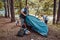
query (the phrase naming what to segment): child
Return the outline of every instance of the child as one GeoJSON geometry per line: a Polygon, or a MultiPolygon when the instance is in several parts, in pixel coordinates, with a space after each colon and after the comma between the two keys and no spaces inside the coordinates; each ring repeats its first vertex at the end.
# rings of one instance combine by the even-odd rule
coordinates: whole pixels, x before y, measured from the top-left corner
{"type": "Polygon", "coordinates": [[[16,25],[16,26],[20,26],[20,22],[18,18],[16,18],[16,23],[15,21],[16,25]]]}
{"type": "Polygon", "coordinates": [[[46,15],[45,21],[46,25],[48,23],[48,19],[46,15]]]}
{"type": "Polygon", "coordinates": [[[43,15],[44,22],[47,24],[48,23],[48,19],[47,15],[43,15]]]}
{"type": "Polygon", "coordinates": [[[43,23],[44,21],[44,20],[41,14],[40,19],[43,23]]]}

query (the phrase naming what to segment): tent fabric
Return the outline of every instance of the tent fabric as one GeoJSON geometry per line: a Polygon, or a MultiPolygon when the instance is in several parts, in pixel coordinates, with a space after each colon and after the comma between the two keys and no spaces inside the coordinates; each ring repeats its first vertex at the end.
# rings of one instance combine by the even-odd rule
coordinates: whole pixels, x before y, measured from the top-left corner
{"type": "Polygon", "coordinates": [[[35,31],[44,36],[47,36],[48,32],[48,26],[43,22],[39,19],[34,16],[29,15],[27,16],[26,17],[26,21],[27,25],[28,25],[35,31]]]}

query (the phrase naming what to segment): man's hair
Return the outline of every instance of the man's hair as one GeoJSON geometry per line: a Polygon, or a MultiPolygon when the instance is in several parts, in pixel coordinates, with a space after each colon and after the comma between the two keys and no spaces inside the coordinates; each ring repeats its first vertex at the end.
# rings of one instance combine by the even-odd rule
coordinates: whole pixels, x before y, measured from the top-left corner
{"type": "Polygon", "coordinates": [[[30,7],[28,6],[30,5],[26,5],[26,8],[30,7]]]}
{"type": "Polygon", "coordinates": [[[41,16],[43,16],[42,14],[41,16]]]}

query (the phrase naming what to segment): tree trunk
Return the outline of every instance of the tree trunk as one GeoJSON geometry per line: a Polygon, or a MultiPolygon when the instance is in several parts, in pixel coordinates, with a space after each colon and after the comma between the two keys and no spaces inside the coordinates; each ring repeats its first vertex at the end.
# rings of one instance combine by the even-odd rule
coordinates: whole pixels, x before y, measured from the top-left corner
{"type": "Polygon", "coordinates": [[[27,0],[26,1],[26,7],[27,5],[27,0]]]}
{"type": "Polygon", "coordinates": [[[10,5],[11,17],[11,22],[15,22],[15,18],[14,9],[14,0],[10,0],[10,5]]]}
{"type": "Polygon", "coordinates": [[[57,19],[56,23],[59,24],[60,22],[60,0],[59,0],[59,4],[58,8],[57,19]]]}
{"type": "Polygon", "coordinates": [[[53,24],[55,24],[55,20],[56,12],[56,0],[54,0],[54,4],[53,15],[53,24]]]}
{"type": "Polygon", "coordinates": [[[9,0],[7,0],[7,2],[8,6],[7,4],[8,10],[8,17],[10,17],[10,5],[9,0]]]}
{"type": "Polygon", "coordinates": [[[20,12],[22,8],[22,0],[20,0],[20,12]]]}
{"type": "Polygon", "coordinates": [[[7,17],[8,12],[7,11],[7,0],[4,0],[4,4],[5,12],[5,16],[7,19],[8,15],[7,17]]]}

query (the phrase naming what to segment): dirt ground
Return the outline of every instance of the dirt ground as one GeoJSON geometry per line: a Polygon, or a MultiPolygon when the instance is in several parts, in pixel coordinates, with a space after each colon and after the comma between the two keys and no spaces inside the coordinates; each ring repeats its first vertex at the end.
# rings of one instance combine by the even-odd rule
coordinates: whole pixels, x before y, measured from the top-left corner
{"type": "Polygon", "coordinates": [[[18,31],[20,28],[21,27],[16,27],[14,22],[12,23],[11,23],[9,18],[1,18],[0,16],[0,40],[33,40],[31,39],[36,40],[60,40],[60,27],[55,25],[48,25],[49,29],[49,32],[47,37],[44,37],[35,32],[31,32],[31,34],[29,35],[24,35],[24,37],[20,37],[16,36],[18,31]]]}

